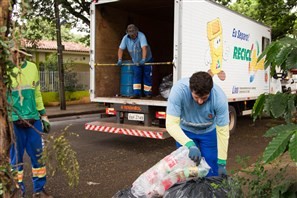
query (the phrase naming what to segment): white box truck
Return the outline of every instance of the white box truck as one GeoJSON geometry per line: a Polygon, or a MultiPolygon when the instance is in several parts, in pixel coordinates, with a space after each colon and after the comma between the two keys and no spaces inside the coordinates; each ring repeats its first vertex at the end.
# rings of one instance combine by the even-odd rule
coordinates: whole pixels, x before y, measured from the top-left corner
{"type": "MultiPolygon", "coordinates": [[[[107,114],[114,114],[114,120],[102,122],[91,122],[85,124],[85,129],[102,132],[113,133],[159,139],[163,139],[169,136],[164,126],[167,101],[159,94],[159,86],[165,76],[173,74],[173,83],[184,77],[190,77],[195,71],[208,71],[213,76],[213,80],[223,89],[228,98],[230,114],[230,132],[235,130],[237,116],[249,114],[255,101],[260,94],[267,92],[275,91],[276,87],[272,86],[269,74],[269,69],[264,69],[263,60],[257,63],[257,58],[268,44],[271,38],[271,29],[268,27],[212,1],[206,0],[99,0],[92,2],[90,11],[91,19],[90,82],[90,101],[107,104],[107,114]],[[150,45],[155,63],[153,67],[153,99],[131,99],[121,96],[121,90],[123,75],[123,68],[116,66],[117,58],[117,51],[121,40],[124,35],[127,25],[134,23],[140,31],[144,32],[150,45]]],[[[127,61],[130,56],[126,55],[127,61]]]]}

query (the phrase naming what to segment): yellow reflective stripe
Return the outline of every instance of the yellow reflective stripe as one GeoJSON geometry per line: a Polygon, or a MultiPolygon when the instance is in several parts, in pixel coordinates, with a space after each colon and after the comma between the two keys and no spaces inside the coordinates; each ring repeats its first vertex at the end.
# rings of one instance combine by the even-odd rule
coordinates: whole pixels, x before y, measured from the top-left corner
{"type": "Polygon", "coordinates": [[[39,168],[32,168],[32,172],[34,178],[35,177],[41,178],[46,176],[46,167],[43,167],[39,168]]]}
{"type": "Polygon", "coordinates": [[[24,90],[31,90],[32,88],[32,86],[28,85],[22,85],[24,86],[19,85],[15,88],[11,90],[14,91],[19,91],[19,89],[24,90]]]}
{"type": "Polygon", "coordinates": [[[144,91],[151,91],[152,87],[153,86],[150,86],[144,85],[144,91]]]}
{"type": "Polygon", "coordinates": [[[23,180],[23,171],[18,171],[17,176],[17,180],[18,182],[22,182],[23,180]]]}
{"type": "Polygon", "coordinates": [[[133,84],[133,89],[141,89],[141,84],[133,84]]]}

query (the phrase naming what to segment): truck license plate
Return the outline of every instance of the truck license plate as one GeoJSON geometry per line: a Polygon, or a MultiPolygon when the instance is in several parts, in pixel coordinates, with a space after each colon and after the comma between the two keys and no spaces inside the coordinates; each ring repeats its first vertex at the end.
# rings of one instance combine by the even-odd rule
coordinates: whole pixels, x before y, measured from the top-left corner
{"type": "Polygon", "coordinates": [[[140,121],[144,121],[144,114],[130,113],[128,113],[128,120],[140,121]]]}

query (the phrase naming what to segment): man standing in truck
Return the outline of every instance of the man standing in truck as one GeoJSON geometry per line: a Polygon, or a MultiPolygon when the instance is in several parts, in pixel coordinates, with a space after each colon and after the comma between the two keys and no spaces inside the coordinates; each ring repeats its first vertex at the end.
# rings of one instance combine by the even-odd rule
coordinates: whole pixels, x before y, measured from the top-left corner
{"type": "Polygon", "coordinates": [[[140,98],[142,95],[142,80],[143,82],[144,95],[148,98],[151,98],[152,94],[152,66],[144,63],[149,63],[153,61],[152,54],[145,35],[141,32],[137,30],[139,29],[133,24],[127,25],[126,35],[123,37],[118,50],[118,60],[117,65],[120,66],[122,65],[122,60],[124,49],[125,51],[126,47],[130,55],[135,66],[133,66],[133,73],[134,71],[133,80],[133,91],[134,95],[129,98],[133,99],[140,98]]]}
{"type": "Polygon", "coordinates": [[[207,176],[227,175],[226,166],[229,136],[229,121],[228,100],[222,89],[214,83],[210,74],[206,72],[196,72],[189,78],[184,78],[178,81],[172,88],[168,100],[166,116],[166,129],[176,141],[177,147],[184,146],[189,147],[189,157],[199,165],[202,156],[204,158],[211,168],[207,176]]]}

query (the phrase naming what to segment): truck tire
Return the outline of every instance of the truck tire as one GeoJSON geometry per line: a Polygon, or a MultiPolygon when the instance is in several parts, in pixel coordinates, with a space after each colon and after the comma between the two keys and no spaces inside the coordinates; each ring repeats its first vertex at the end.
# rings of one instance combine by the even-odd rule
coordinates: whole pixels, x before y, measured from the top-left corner
{"type": "Polygon", "coordinates": [[[229,119],[230,119],[229,123],[229,127],[230,135],[234,133],[235,133],[236,126],[237,122],[237,115],[236,110],[234,106],[229,105],[229,119]]]}

